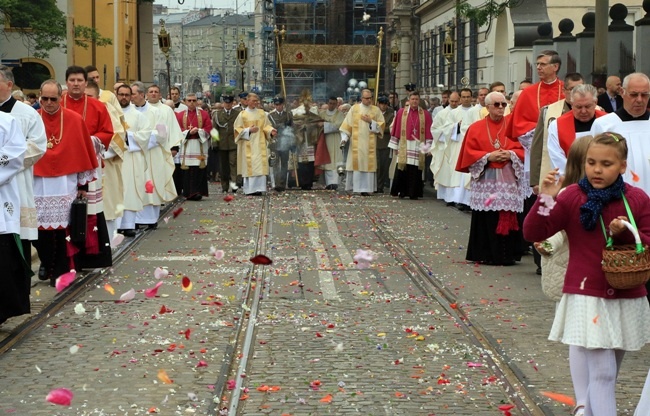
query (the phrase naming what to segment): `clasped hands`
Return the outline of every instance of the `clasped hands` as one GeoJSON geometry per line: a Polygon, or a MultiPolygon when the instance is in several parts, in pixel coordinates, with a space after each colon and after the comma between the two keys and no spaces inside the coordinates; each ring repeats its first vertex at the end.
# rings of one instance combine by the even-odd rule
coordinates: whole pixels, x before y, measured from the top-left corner
{"type": "Polygon", "coordinates": [[[497,150],[495,151],[490,153],[488,157],[488,161],[493,162],[504,162],[510,160],[510,152],[506,150],[497,150]]]}

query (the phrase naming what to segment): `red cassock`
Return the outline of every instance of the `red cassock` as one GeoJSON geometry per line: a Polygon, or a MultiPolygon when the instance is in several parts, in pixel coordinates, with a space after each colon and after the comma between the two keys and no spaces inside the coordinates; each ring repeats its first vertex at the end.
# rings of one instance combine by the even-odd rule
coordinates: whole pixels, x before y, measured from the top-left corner
{"type": "Polygon", "coordinates": [[[521,93],[511,114],[512,116],[506,130],[506,136],[516,139],[530,131],[535,129],[539,118],[541,108],[565,98],[564,93],[564,83],[558,79],[550,84],[539,82],[524,89],[521,93]]]}
{"type": "MultiPolygon", "coordinates": [[[[498,135],[500,145],[499,149],[513,151],[518,156],[520,160],[524,161],[524,150],[519,141],[510,139],[503,132],[499,134],[501,123],[509,124],[512,113],[504,117],[503,121],[497,122],[493,121],[489,116],[472,124],[467,131],[463,141],[459,157],[457,161],[456,170],[460,172],[469,173],[469,167],[487,154],[496,150],[493,143],[498,135]],[[490,132],[488,135],[488,127],[490,132]]],[[[507,162],[488,162],[486,168],[503,168],[507,162]]]]}
{"type": "Polygon", "coordinates": [[[61,107],[56,113],[50,114],[42,110],[38,110],[42,117],[49,142],[52,142],[52,147],[48,147],[44,156],[34,165],[34,175],[42,177],[55,177],[88,171],[97,168],[98,164],[93,144],[85,124],[81,116],[74,112],[61,107]],[[63,131],[61,135],[61,122],[63,126],[63,131]]]}
{"type": "MultiPolygon", "coordinates": [[[[564,151],[567,156],[571,146],[576,138],[575,118],[572,111],[569,111],[558,118],[557,121],[558,137],[560,146],[564,151]]],[[[605,111],[595,110],[595,118],[598,118],[608,114],[605,111]]]]}
{"type": "MultiPolygon", "coordinates": [[[[175,113],[178,122],[182,130],[190,130],[190,126],[193,127],[199,127],[196,111],[191,111],[187,110],[187,117],[184,124],[184,119],[186,111],[178,112],[175,113]]],[[[201,127],[209,137],[212,126],[211,119],[207,111],[199,108],[199,112],[201,115],[202,121],[202,125],[201,127]]],[[[193,138],[198,138],[198,134],[196,134],[193,138]]]]}
{"type": "Polygon", "coordinates": [[[77,101],[65,93],[62,100],[62,106],[73,111],[81,116],[84,120],[90,135],[98,137],[107,150],[114,135],[114,132],[110,116],[106,107],[102,102],[94,98],[85,95],[77,101]]]}

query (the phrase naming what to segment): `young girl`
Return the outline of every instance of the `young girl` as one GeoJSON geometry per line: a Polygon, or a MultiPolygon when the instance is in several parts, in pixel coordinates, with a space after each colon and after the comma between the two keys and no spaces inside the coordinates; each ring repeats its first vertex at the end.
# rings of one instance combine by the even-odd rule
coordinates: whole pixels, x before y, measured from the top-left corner
{"type": "Polygon", "coordinates": [[[641,190],[623,182],[622,175],[626,171],[627,147],[625,139],[616,133],[605,133],[596,136],[588,148],[585,166],[586,177],[558,194],[564,178],[556,179],[557,169],[549,172],[540,185],[540,193],[557,199],[554,207],[544,207],[544,198],[540,196],[524,221],[524,237],[529,241],[541,241],[564,229],[568,238],[570,255],[563,288],[563,295],[558,305],[549,339],[573,346],[570,357],[572,379],[587,380],[584,408],[578,407],[575,413],[589,416],[616,416],[615,383],[625,351],[637,351],[650,340],[650,309],[647,303],[645,286],[624,290],[615,289],[608,285],[601,268],[602,254],[606,238],[601,227],[601,220],[607,224],[616,244],[633,244],[633,236],[620,220],[628,220],[623,198],[628,202],[644,244],[650,244],[650,198],[641,190]]]}

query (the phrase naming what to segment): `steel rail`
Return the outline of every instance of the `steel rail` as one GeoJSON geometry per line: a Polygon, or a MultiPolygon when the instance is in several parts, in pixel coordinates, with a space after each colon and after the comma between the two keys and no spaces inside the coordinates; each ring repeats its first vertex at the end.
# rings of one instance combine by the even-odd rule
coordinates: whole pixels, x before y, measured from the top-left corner
{"type": "MultiPolygon", "coordinates": [[[[109,270],[122,263],[128,256],[128,254],[153,230],[145,230],[139,233],[131,240],[125,241],[113,255],[113,266],[94,270],[83,274],[79,273],[80,277],[76,278],[71,285],[62,292],[56,295],[51,302],[40,311],[15,328],[9,335],[0,342],[0,355],[5,353],[31,333],[41,327],[47,320],[51,316],[55,314],[66,305],[85,293],[98,280],[106,274],[109,270]]],[[[173,210],[185,201],[180,198],[165,206],[161,211],[160,218],[164,218],[166,214],[173,210]]]]}
{"type": "Polygon", "coordinates": [[[490,363],[489,367],[500,381],[499,386],[525,416],[553,415],[537,404],[533,394],[526,388],[526,382],[517,375],[519,372],[508,365],[509,360],[500,348],[491,342],[489,334],[477,323],[473,321],[459,306],[454,307],[450,305],[456,303],[456,297],[434,276],[432,271],[422,264],[421,260],[378,221],[379,217],[369,207],[362,208],[366,216],[374,226],[374,232],[380,240],[400,264],[405,273],[424,295],[437,302],[448,314],[452,316],[467,335],[469,340],[477,347],[487,352],[484,357],[490,363]]]}

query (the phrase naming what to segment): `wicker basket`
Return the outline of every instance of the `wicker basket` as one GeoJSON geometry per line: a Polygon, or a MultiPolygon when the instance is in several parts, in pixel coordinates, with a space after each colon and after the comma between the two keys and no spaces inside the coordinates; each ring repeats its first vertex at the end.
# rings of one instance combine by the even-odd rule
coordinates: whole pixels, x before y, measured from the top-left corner
{"type": "Polygon", "coordinates": [[[603,249],[602,268],[605,276],[610,286],[616,289],[630,289],[638,287],[647,283],[650,278],[650,251],[647,245],[642,244],[637,230],[628,221],[622,221],[626,226],[634,235],[636,244],[615,246],[603,249]]]}

